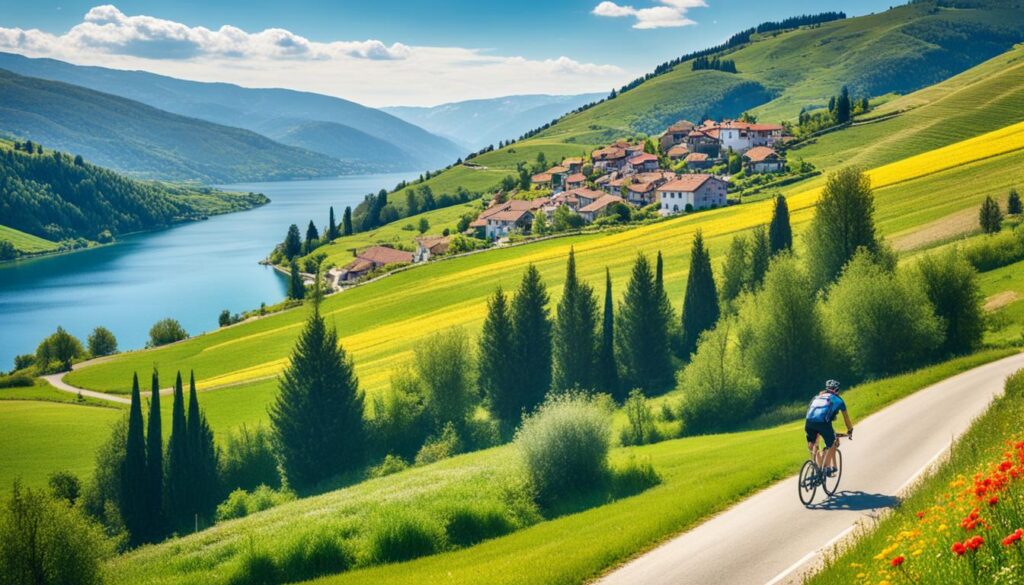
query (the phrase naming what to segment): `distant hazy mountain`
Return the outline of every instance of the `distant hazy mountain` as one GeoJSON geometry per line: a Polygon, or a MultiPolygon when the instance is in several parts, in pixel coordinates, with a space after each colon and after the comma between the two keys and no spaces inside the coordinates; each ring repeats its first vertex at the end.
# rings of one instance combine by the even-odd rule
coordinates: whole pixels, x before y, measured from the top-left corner
{"type": "Polygon", "coordinates": [[[0,131],[19,138],[32,140],[55,150],[81,155],[94,163],[138,177],[172,180],[193,180],[212,183],[334,176],[359,171],[352,165],[320,153],[281,144],[254,132],[170,113],[135,101],[69,84],[24,76],[0,69],[0,131]]]}
{"type": "Polygon", "coordinates": [[[425,170],[445,166],[464,154],[466,149],[390,114],[343,99],[318,94],[282,89],[252,89],[230,84],[187,81],[140,71],[126,71],[97,67],[79,66],[51,59],[32,59],[9,53],[0,53],[0,67],[24,75],[65,82],[124,97],[170,112],[261,133],[273,139],[334,156],[345,153],[343,160],[362,170],[425,170]],[[309,122],[327,123],[313,132],[309,122]],[[376,139],[368,142],[366,136],[376,139]]]}
{"type": "Polygon", "coordinates": [[[605,97],[605,92],[575,95],[525,95],[457,102],[430,107],[409,107],[401,106],[380,108],[396,116],[436,134],[447,137],[474,151],[499,141],[517,138],[525,132],[535,128],[583,105],[605,97]]]}

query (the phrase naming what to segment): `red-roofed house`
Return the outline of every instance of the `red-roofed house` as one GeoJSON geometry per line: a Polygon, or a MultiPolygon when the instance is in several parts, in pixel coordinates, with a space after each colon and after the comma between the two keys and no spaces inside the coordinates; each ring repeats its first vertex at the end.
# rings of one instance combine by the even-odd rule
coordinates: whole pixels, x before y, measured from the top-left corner
{"type": "Polygon", "coordinates": [[[566,177],[564,185],[565,189],[570,190],[577,189],[586,186],[586,176],[581,173],[576,173],[566,177]]]}
{"type": "Polygon", "coordinates": [[[582,188],[566,192],[566,194],[576,198],[581,208],[586,206],[606,195],[605,192],[587,188],[582,188]]]}
{"type": "Polygon", "coordinates": [[[536,174],[531,176],[531,186],[534,188],[551,188],[553,178],[551,174],[546,172],[536,174]]]}
{"type": "Polygon", "coordinates": [[[626,150],[613,146],[595,150],[592,154],[592,160],[595,168],[608,171],[620,169],[625,164],[626,154],[626,150]]]}
{"type": "Polygon", "coordinates": [[[739,153],[743,153],[756,146],[771,146],[782,137],[784,129],[782,125],[749,123],[743,122],[727,120],[713,125],[723,148],[730,148],[739,153]]]}
{"type": "Polygon", "coordinates": [[[486,238],[493,239],[506,236],[513,231],[529,231],[532,226],[533,219],[536,212],[549,203],[549,198],[541,197],[531,200],[511,200],[504,203],[494,203],[480,214],[477,219],[469,225],[474,228],[482,229],[486,238]]]}
{"type": "Polygon", "coordinates": [[[659,168],[657,156],[647,153],[643,153],[630,158],[627,160],[626,169],[627,171],[636,173],[643,172],[653,172],[659,168]]]}
{"type": "Polygon", "coordinates": [[[671,149],[674,146],[684,143],[688,134],[695,126],[693,123],[685,120],[681,120],[668,127],[663,135],[659,138],[659,143],[663,151],[671,149]]]}
{"type": "Polygon", "coordinates": [[[721,143],[717,135],[714,135],[715,130],[708,130],[694,129],[687,135],[686,144],[689,152],[706,154],[711,158],[717,158],[721,150],[721,143]]]}
{"type": "Polygon", "coordinates": [[[690,153],[687,144],[678,144],[668,149],[666,156],[671,160],[679,160],[684,159],[690,153]]]}
{"type": "Polygon", "coordinates": [[[378,268],[389,265],[413,263],[414,254],[384,246],[373,246],[357,254],[355,259],[343,268],[338,280],[350,282],[378,268]]]}
{"type": "Polygon", "coordinates": [[[724,207],[727,203],[727,183],[717,177],[706,174],[685,174],[660,186],[657,190],[659,205],[659,214],[664,216],[676,214],[687,210],[687,206],[694,210],[718,207],[724,207]]]}
{"type": "Polygon", "coordinates": [[[580,173],[582,169],[583,163],[583,157],[570,157],[564,159],[560,165],[567,168],[569,173],[572,174],[580,173]]]}
{"type": "Polygon", "coordinates": [[[579,214],[586,222],[591,222],[608,211],[609,206],[616,203],[623,203],[624,201],[621,197],[605,194],[597,199],[579,209],[579,214]]]}
{"type": "Polygon", "coordinates": [[[785,169],[785,160],[777,152],[770,148],[765,146],[756,146],[747,151],[743,156],[743,160],[748,173],[759,173],[780,172],[785,169]]]}
{"type": "Polygon", "coordinates": [[[687,169],[698,170],[702,170],[712,166],[712,162],[707,154],[700,152],[692,152],[684,158],[687,169]]]}
{"type": "Polygon", "coordinates": [[[417,250],[414,256],[414,262],[421,262],[429,260],[431,257],[444,255],[448,250],[451,240],[451,236],[424,236],[416,238],[417,246],[417,250]]]}

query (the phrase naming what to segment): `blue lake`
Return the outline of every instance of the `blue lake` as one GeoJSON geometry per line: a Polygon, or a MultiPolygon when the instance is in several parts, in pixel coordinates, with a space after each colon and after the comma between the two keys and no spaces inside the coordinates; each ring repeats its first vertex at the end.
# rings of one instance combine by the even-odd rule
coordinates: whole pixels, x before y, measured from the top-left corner
{"type": "Polygon", "coordinates": [[[179,320],[191,335],[217,328],[218,314],[224,309],[239,312],[280,301],[285,295],[285,279],[275,271],[258,263],[283,238],[290,223],[299,224],[302,234],[311,218],[319,227],[327,224],[329,206],[333,205],[339,224],[345,206],[355,206],[368,193],[391,188],[401,180],[414,178],[415,173],[354,176],[322,180],[225,185],[226,189],[265,193],[272,203],[253,210],[216,217],[159,231],[125,237],[113,245],[63,255],[0,265],[0,372],[12,368],[14,355],[33,352],[40,341],[60,325],[83,341],[92,329],[101,324],[115,333],[121,350],[140,348],[145,344],[151,324],[168,316],[179,320]]]}

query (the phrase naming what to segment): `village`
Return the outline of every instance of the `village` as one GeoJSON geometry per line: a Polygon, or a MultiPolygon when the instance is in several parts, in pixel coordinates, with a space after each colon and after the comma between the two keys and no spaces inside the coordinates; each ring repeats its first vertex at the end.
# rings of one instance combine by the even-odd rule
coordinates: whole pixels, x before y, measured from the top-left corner
{"type": "MultiPolygon", "coordinates": [[[[739,202],[729,198],[730,188],[739,174],[746,177],[789,172],[782,148],[791,138],[782,125],[733,120],[694,122],[682,120],[671,125],[658,137],[634,141],[620,140],[592,152],[588,160],[583,157],[570,157],[530,177],[530,188],[496,193],[462,235],[501,245],[519,236],[544,235],[561,221],[577,228],[613,217],[630,217],[635,212],[664,217],[722,207],[739,202]]],[[[378,245],[354,252],[355,258],[347,265],[332,269],[328,274],[329,283],[337,287],[360,280],[387,267],[423,262],[448,253],[454,235],[419,236],[414,252],[378,245]]]]}

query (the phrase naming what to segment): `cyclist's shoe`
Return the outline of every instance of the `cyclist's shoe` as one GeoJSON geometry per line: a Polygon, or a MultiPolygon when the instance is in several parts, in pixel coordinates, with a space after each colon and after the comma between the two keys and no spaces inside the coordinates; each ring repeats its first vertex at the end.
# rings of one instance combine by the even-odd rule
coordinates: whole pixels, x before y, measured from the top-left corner
{"type": "Polygon", "coordinates": [[[828,477],[833,477],[837,471],[837,469],[833,467],[830,467],[825,469],[825,475],[828,477]]]}

